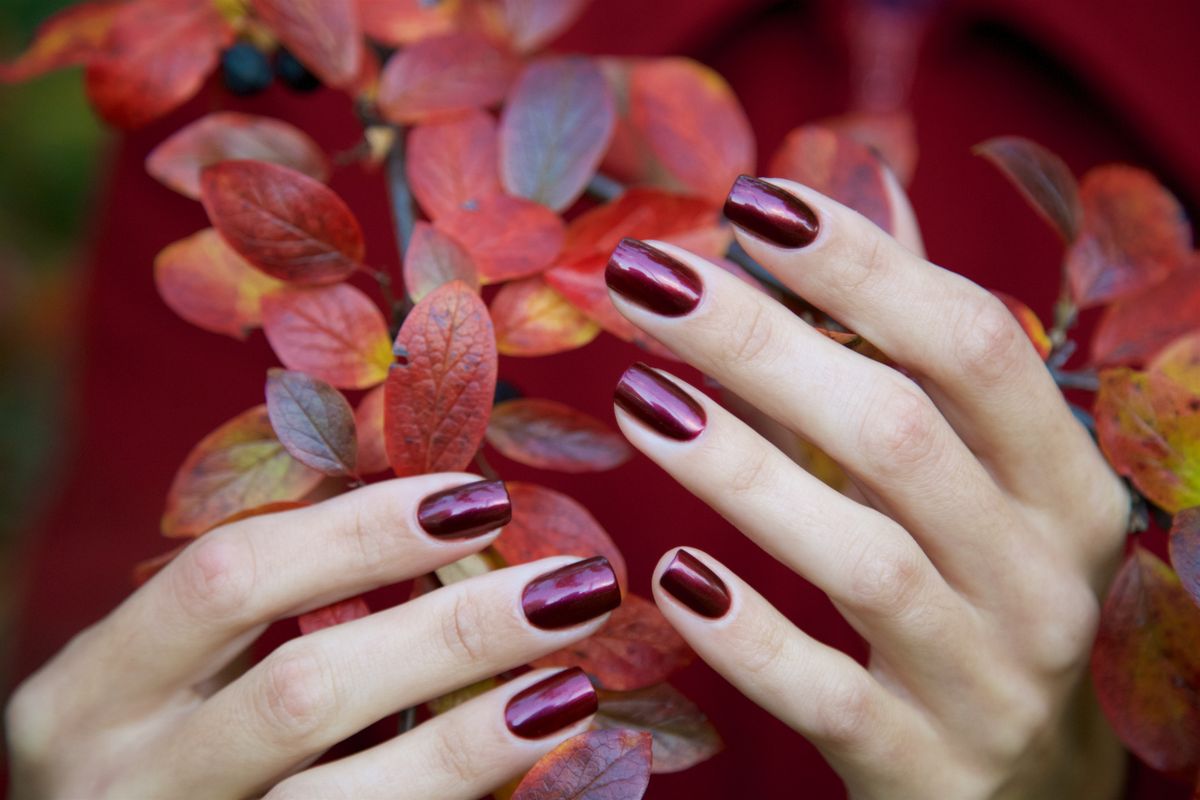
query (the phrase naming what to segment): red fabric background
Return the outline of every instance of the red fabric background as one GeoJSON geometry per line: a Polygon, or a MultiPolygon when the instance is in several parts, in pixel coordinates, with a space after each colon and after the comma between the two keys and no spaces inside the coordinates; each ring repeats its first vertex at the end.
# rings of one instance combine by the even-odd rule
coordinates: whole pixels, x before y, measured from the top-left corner
{"type": "MultiPolygon", "coordinates": [[[[261,399],[263,370],[274,361],[260,334],[244,345],[192,328],[172,314],[156,296],[149,267],[161,247],[206,225],[201,207],[156,184],[141,168],[147,151],[186,121],[216,107],[246,107],[306,126],[330,152],[350,148],[356,137],[348,102],[332,93],[300,99],[276,89],[252,102],[238,103],[214,87],[174,117],[120,141],[98,212],[76,384],[73,442],[56,497],[31,539],[18,648],[18,677],[34,669],[80,628],[100,617],[126,594],[131,563],[169,548],[157,534],[163,499],[174,471],[193,444],[213,427],[261,399]]],[[[1200,7],[1191,0],[1131,4],[1117,0],[957,0],[939,11],[918,70],[913,98],[922,158],[911,191],[931,258],[989,286],[1019,295],[1047,317],[1057,286],[1058,240],[989,166],[968,152],[973,143],[1000,134],[1024,134],[1059,152],[1076,171],[1116,159],[1158,172],[1193,212],[1200,197],[1200,149],[1195,146],[1200,68],[1200,7]]],[[[596,0],[584,21],[562,40],[561,47],[597,53],[693,55],[728,77],[755,125],[763,163],[791,126],[845,111],[849,89],[837,4],[722,0],[596,0]]],[[[642,458],[612,473],[566,477],[496,460],[504,477],[535,480],[564,490],[590,507],[625,550],[635,591],[646,594],[651,566],[672,545],[691,544],[708,549],[757,586],[810,634],[861,654],[864,649],[823,596],[772,561],[642,458]]],[[[695,665],[677,683],[713,718],[728,743],[727,752],[686,774],[655,777],[648,798],[838,797],[841,786],[810,745],[740,696],[704,665],[695,665]]],[[[606,336],[582,351],[539,360],[504,359],[500,373],[530,395],[556,398],[611,420],[611,387],[638,353],[606,336]]],[[[340,169],[332,184],[360,214],[369,235],[369,258],[379,265],[395,258],[382,180],[354,169],[340,169]]],[[[1152,776],[1138,775],[1137,798],[1189,796],[1152,776]]]]}

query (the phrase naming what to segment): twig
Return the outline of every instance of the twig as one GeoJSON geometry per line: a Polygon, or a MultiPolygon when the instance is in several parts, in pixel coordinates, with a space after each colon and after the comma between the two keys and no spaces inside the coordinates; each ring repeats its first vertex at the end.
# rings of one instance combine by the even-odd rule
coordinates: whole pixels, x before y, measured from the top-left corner
{"type": "Polygon", "coordinates": [[[415,216],[412,195],[407,181],[406,172],[405,131],[403,127],[395,127],[395,139],[386,159],[386,172],[394,225],[397,237],[397,246],[402,258],[405,254],[415,226],[415,216]]]}
{"type": "Polygon", "coordinates": [[[1050,367],[1051,374],[1059,387],[1065,389],[1075,389],[1092,392],[1098,391],[1099,387],[1098,375],[1092,370],[1086,370],[1078,372],[1066,372],[1054,367],[1050,367]]]}
{"type": "Polygon", "coordinates": [[[616,199],[625,191],[625,187],[618,181],[607,175],[598,172],[590,180],[585,190],[587,194],[599,200],[606,202],[616,199]]]}
{"type": "Polygon", "coordinates": [[[490,480],[499,480],[499,474],[487,460],[483,453],[482,448],[475,454],[474,461],[480,473],[490,480]]]}

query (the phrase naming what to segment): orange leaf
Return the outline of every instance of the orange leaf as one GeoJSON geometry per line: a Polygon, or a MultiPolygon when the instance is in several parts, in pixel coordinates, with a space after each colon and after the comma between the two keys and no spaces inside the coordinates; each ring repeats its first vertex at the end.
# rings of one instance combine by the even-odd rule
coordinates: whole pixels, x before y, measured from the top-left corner
{"type": "Polygon", "coordinates": [[[754,171],[755,155],[754,137],[745,114],[729,86],[718,73],[690,59],[673,57],[647,60],[633,64],[629,77],[630,122],[644,138],[653,154],[675,178],[694,193],[715,203],[722,202],[737,175],[754,171]]]}
{"type": "Polygon", "coordinates": [[[910,112],[902,110],[889,112],[861,111],[824,119],[818,124],[846,135],[869,148],[888,166],[902,186],[908,186],[911,182],[917,163],[918,155],[914,120],[910,112]]]}
{"type": "Polygon", "coordinates": [[[575,349],[589,343],[598,335],[600,328],[539,276],[505,283],[494,298],[489,310],[495,326],[498,350],[501,354],[513,356],[543,356],[575,349]]]}
{"type": "Polygon", "coordinates": [[[428,37],[450,32],[454,27],[461,0],[441,0],[433,4],[426,0],[358,0],[358,8],[362,27],[365,34],[376,41],[395,47],[414,43],[428,37]]]}
{"type": "Polygon", "coordinates": [[[213,3],[190,0],[136,0],[121,7],[113,20],[102,54],[90,59],[86,72],[87,94],[99,114],[108,122],[121,128],[137,128],[168,113],[194,96],[216,65],[220,51],[234,40],[233,28],[213,3]]]}
{"type": "Polygon", "coordinates": [[[177,472],[169,492],[162,524],[163,534],[170,537],[196,537],[240,512],[273,502],[299,500],[320,482],[322,475],[293,458],[274,435],[265,404],[246,411],[211,432],[195,446],[177,472]]]}
{"type": "Polygon", "coordinates": [[[231,249],[214,229],[209,228],[169,245],[155,258],[155,282],[160,295],[168,306],[187,321],[203,329],[245,340],[248,332],[262,324],[262,296],[283,286],[281,282],[254,268],[231,249]]]}
{"type": "MultiPolygon", "coordinates": [[[[696,238],[700,233],[721,227],[719,213],[713,205],[705,201],[655,188],[636,187],[627,190],[615,200],[592,209],[577,217],[568,226],[563,261],[586,254],[601,253],[607,258],[622,238],[659,239],[683,245],[682,240],[696,238]]],[[[723,248],[718,252],[700,252],[707,257],[717,257],[724,254],[723,248]]]]}
{"type": "Polygon", "coordinates": [[[1165,280],[1138,293],[1121,298],[1104,310],[1091,344],[1092,361],[1099,366],[1139,365],[1151,358],[1164,347],[1182,335],[1200,329],[1200,258],[1194,257],[1189,265],[1172,273],[1165,280]]]}
{"type": "Polygon", "coordinates": [[[606,624],[592,636],[533,662],[533,666],[580,666],[603,688],[622,691],[634,690],[662,682],[694,659],[694,654],[653,603],[633,594],[626,594],[621,605],[614,611],[606,624]]]}
{"type": "Polygon", "coordinates": [[[418,302],[441,285],[457,280],[478,292],[479,280],[475,265],[469,253],[453,238],[423,221],[418,221],[415,225],[405,257],[403,272],[405,290],[414,302],[418,302]]]}
{"type": "Polygon", "coordinates": [[[424,39],[396,53],[385,65],[381,78],[379,97],[380,110],[388,120],[400,124],[418,122],[434,116],[495,105],[504,99],[517,67],[513,58],[481,36],[469,33],[450,33],[445,35],[424,39]]]}
{"type": "Polygon", "coordinates": [[[975,146],[972,151],[993,163],[1017,188],[1033,208],[1056,229],[1065,242],[1071,243],[1078,234],[1083,212],[1080,201],[1078,184],[1067,165],[1056,155],[1045,148],[1025,138],[1010,136],[990,139],[975,146]]]}
{"type": "Polygon", "coordinates": [[[623,437],[596,419],[559,402],[536,398],[519,398],[498,404],[493,409],[487,430],[487,441],[501,453],[514,461],[539,468],[572,473],[599,471],[615,468],[632,457],[632,450],[623,437]]]}
{"type": "Polygon", "coordinates": [[[290,167],[320,181],[328,180],[329,163],[318,145],[305,133],[291,124],[272,118],[232,112],[215,112],[191,123],[178,131],[152,151],[146,161],[147,172],[167,186],[188,197],[199,200],[201,190],[200,175],[205,167],[227,160],[254,160],[271,162],[290,167]]]}
{"type": "Polygon", "coordinates": [[[496,384],[497,356],[492,325],[482,300],[466,285],[457,281],[441,286],[416,305],[403,324],[394,346],[399,358],[388,374],[385,391],[385,438],[390,464],[398,476],[462,469],[468,465],[482,442],[496,384]]]}
{"type": "Polygon", "coordinates": [[[1092,169],[1083,178],[1080,190],[1083,213],[1079,235],[1066,254],[1066,268],[1072,296],[1079,307],[1083,308],[1107,302],[1136,293],[1161,281],[1190,260],[1191,232],[1182,208],[1173,195],[1147,172],[1123,165],[1109,165],[1092,169]]]}
{"type": "Polygon", "coordinates": [[[528,53],[537,50],[571,26],[583,12],[591,0],[500,0],[504,30],[511,45],[517,52],[528,53]]]}
{"type": "Polygon", "coordinates": [[[327,85],[339,88],[347,88],[356,82],[360,72],[361,34],[355,0],[250,0],[254,11],[265,24],[270,27],[290,52],[327,85]]]}
{"type": "Polygon", "coordinates": [[[389,468],[384,436],[384,409],[385,387],[381,385],[367,392],[360,401],[355,413],[355,419],[357,435],[358,463],[360,472],[365,475],[381,472],[389,468]]]}
{"type": "Polygon", "coordinates": [[[788,134],[772,160],[769,169],[770,175],[803,183],[855,210],[889,233],[895,230],[894,212],[887,193],[884,168],[880,159],[867,147],[845,134],[815,124],[796,128],[788,134]]]}
{"type": "Polygon", "coordinates": [[[135,587],[141,587],[166,566],[187,547],[186,543],[158,555],[138,562],[133,568],[132,579],[135,587]]]}
{"type": "Polygon", "coordinates": [[[596,727],[603,729],[620,729],[644,731],[653,736],[652,772],[658,774],[675,772],[687,769],[711,757],[723,749],[723,743],[715,728],[697,706],[669,684],[662,683],[631,692],[618,692],[599,690],[599,710],[594,720],[596,727]]]}
{"type": "Polygon", "coordinates": [[[1200,617],[1171,568],[1141,546],[1135,546],[1115,579],[1105,601],[1091,662],[1093,680],[1100,703],[1119,738],[1140,758],[1156,770],[1191,775],[1200,763],[1200,706],[1196,699],[1200,691],[1200,617]]]}
{"type": "Polygon", "coordinates": [[[12,62],[0,65],[0,82],[14,83],[28,80],[51,71],[66,67],[84,64],[105,52],[105,44],[117,15],[124,5],[123,0],[94,0],[74,5],[55,14],[40,25],[29,48],[12,62]]]}
{"type": "Polygon", "coordinates": [[[285,166],[259,161],[227,161],[205,168],[201,178],[201,199],[211,221],[229,244],[256,267],[279,279],[302,284],[330,283],[344,279],[360,267],[365,248],[362,232],[354,214],[338,195],[318,181],[285,166]]]}
{"type": "Polygon", "coordinates": [[[306,635],[322,629],[348,622],[368,616],[371,612],[369,606],[362,596],[354,596],[299,615],[297,619],[301,634],[306,635]]]}
{"type": "Polygon", "coordinates": [[[1191,597],[1194,602],[1200,605],[1200,506],[1183,509],[1175,515],[1171,525],[1169,545],[1171,563],[1179,577],[1182,586],[1191,597]]]}
{"type": "Polygon", "coordinates": [[[418,125],[410,132],[408,140],[409,156],[406,163],[408,177],[414,197],[432,220],[464,209],[477,208],[481,201],[502,193],[497,164],[497,125],[488,112],[473,110],[451,120],[418,125]]]}
{"type": "Polygon", "coordinates": [[[480,201],[475,207],[462,209],[438,219],[434,225],[461,243],[474,259],[482,283],[493,283],[529,276],[545,270],[559,253],[564,240],[564,223],[555,213],[536,203],[523,199],[497,195],[480,201]]]}
{"type": "Polygon", "coordinates": [[[615,120],[614,100],[599,67],[591,60],[581,57],[555,57],[532,62],[518,80],[505,107],[499,133],[501,171],[504,185],[510,194],[534,200],[556,211],[563,211],[578,198],[595,172],[610,140],[615,120]]]}
{"type": "Polygon", "coordinates": [[[335,284],[330,286],[307,289],[289,288],[268,295],[263,301],[264,331],[275,353],[289,369],[300,370],[340,388],[361,389],[376,385],[386,378],[392,358],[387,325],[377,306],[360,290],[348,284],[335,284]]]}
{"type": "Polygon", "coordinates": [[[1200,329],[1196,329],[1187,335],[1178,338],[1157,354],[1149,366],[1150,370],[1160,373],[1195,394],[1200,395],[1200,329]]]}
{"type": "Polygon", "coordinates": [[[565,553],[586,557],[601,555],[607,558],[623,590],[627,585],[627,569],[622,554],[609,535],[585,507],[565,494],[538,485],[521,482],[507,482],[506,486],[512,503],[513,513],[511,521],[505,526],[503,535],[493,543],[492,547],[508,565],[522,564],[565,553]]]}
{"type": "Polygon", "coordinates": [[[511,800],[637,800],[643,796],[650,779],[652,737],[649,733],[623,730],[587,731],[569,739],[541,758],[524,777],[513,794],[511,800]]]}
{"type": "Polygon", "coordinates": [[[991,293],[1001,300],[1016,319],[1043,361],[1047,359],[1052,349],[1052,344],[1041,321],[1033,311],[1024,303],[1012,295],[992,289],[991,293]]]}
{"type": "Polygon", "coordinates": [[[354,475],[357,471],[357,441],[353,411],[344,396],[331,386],[302,372],[274,368],[268,371],[266,395],[269,416],[276,435],[292,456],[311,468],[332,476],[354,475]]]}

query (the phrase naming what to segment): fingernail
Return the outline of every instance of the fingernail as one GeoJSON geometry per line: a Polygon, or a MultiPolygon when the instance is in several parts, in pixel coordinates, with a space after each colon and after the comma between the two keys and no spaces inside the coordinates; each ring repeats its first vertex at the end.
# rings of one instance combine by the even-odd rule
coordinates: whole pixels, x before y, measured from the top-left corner
{"type": "Polygon", "coordinates": [[[626,370],[616,387],[614,399],[617,406],[659,433],[675,440],[684,441],[693,439],[703,431],[706,423],[706,415],[699,403],[673,383],[642,363],[636,363],[626,370]]]}
{"type": "Polygon", "coordinates": [[[526,586],[522,595],[522,606],[527,619],[534,625],[543,629],[557,629],[573,626],[595,618],[618,607],[622,598],[614,571],[606,558],[598,556],[561,567],[537,577],[526,586]]]}
{"type": "Polygon", "coordinates": [[[510,731],[523,738],[534,739],[549,735],[583,719],[596,712],[598,708],[597,693],[585,673],[579,667],[572,667],[547,678],[515,694],[509,701],[505,710],[505,720],[510,731]]]}
{"type": "Polygon", "coordinates": [[[743,174],[735,182],[724,204],[724,214],[730,221],[772,243],[785,248],[798,248],[809,244],[816,238],[819,228],[817,216],[808,205],[795,196],[772,184],[743,174]]]}
{"type": "Polygon", "coordinates": [[[418,520],[421,526],[428,534],[440,538],[469,538],[483,534],[507,524],[512,518],[511,503],[504,482],[497,480],[485,480],[466,484],[432,494],[421,502],[418,509],[418,520]]]}
{"type": "Polygon", "coordinates": [[[678,550],[660,577],[660,585],[675,598],[701,616],[714,619],[723,616],[729,609],[731,601],[727,588],[718,575],[696,557],[683,550],[678,550]]]}
{"type": "Polygon", "coordinates": [[[605,277],[608,286],[624,297],[654,313],[671,317],[684,315],[695,308],[701,297],[702,285],[698,275],[689,267],[663,252],[639,240],[626,238],[621,241],[612,254],[606,268],[605,277]]]}

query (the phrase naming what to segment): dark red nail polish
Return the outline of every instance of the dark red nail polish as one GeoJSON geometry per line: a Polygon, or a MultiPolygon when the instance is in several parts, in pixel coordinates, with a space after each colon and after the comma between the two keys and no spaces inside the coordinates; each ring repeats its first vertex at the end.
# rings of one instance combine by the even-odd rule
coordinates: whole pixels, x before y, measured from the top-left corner
{"type": "Polygon", "coordinates": [[[735,182],[724,204],[724,214],[732,222],[774,244],[788,248],[798,248],[809,244],[816,238],[819,228],[817,216],[808,205],[795,196],[772,184],[743,174],[735,182]]]}
{"type": "Polygon", "coordinates": [[[545,629],[557,629],[573,626],[595,618],[618,607],[622,598],[614,571],[606,558],[598,556],[564,566],[533,579],[525,588],[522,595],[522,606],[527,619],[535,626],[545,629]]]}
{"type": "Polygon", "coordinates": [[[585,673],[579,667],[572,667],[547,678],[519,692],[510,699],[505,710],[506,725],[517,736],[530,739],[544,737],[583,719],[597,711],[598,701],[597,693],[585,673]]]}
{"type": "Polygon", "coordinates": [[[616,388],[614,399],[618,407],[637,418],[652,429],[663,435],[676,440],[685,441],[693,439],[703,431],[706,423],[706,415],[701,405],[683,390],[645,365],[638,362],[625,371],[616,388]]]}
{"type": "Polygon", "coordinates": [[[505,525],[512,519],[511,504],[504,482],[498,480],[473,482],[436,493],[425,498],[420,504],[418,511],[418,520],[423,529],[432,536],[443,538],[468,538],[480,535],[505,525]]]}
{"type": "Polygon", "coordinates": [[[606,268],[605,277],[608,286],[622,296],[655,313],[667,316],[681,316],[693,310],[701,298],[702,284],[697,274],[687,266],[663,252],[639,240],[626,238],[622,240],[612,254],[606,268]]]}
{"type": "Polygon", "coordinates": [[[730,607],[731,599],[724,583],[716,573],[694,556],[683,550],[678,550],[660,577],[660,585],[675,598],[701,616],[714,619],[723,616],[730,607]]]}

